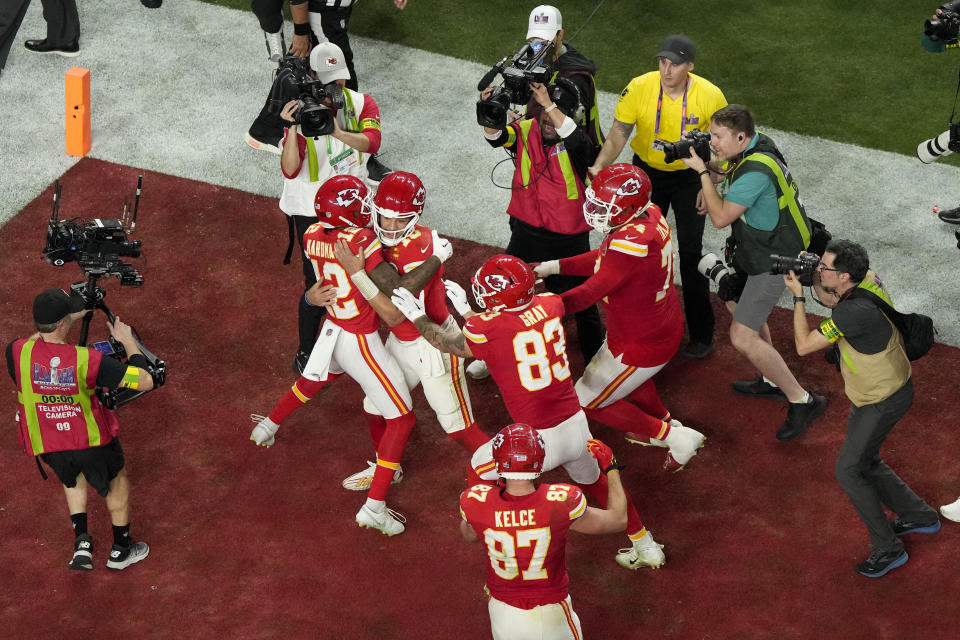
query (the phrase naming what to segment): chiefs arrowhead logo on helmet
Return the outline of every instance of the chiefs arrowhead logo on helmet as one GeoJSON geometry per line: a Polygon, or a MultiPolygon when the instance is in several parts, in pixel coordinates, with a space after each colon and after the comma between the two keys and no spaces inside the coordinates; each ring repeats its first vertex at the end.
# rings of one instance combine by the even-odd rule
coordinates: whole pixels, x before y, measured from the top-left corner
{"type": "Polygon", "coordinates": [[[630,178],[624,182],[617,188],[616,193],[617,196],[632,196],[640,193],[641,187],[640,181],[634,178],[630,178]]]}
{"type": "Polygon", "coordinates": [[[492,291],[502,291],[510,286],[511,282],[508,278],[500,274],[489,274],[484,276],[483,277],[483,284],[492,291]]]}
{"type": "Polygon", "coordinates": [[[355,188],[342,189],[336,193],[336,203],[342,207],[347,207],[354,203],[356,200],[360,200],[364,199],[360,196],[359,189],[355,188]]]}
{"type": "Polygon", "coordinates": [[[417,191],[413,198],[412,205],[422,207],[425,203],[425,188],[421,187],[417,191]]]}

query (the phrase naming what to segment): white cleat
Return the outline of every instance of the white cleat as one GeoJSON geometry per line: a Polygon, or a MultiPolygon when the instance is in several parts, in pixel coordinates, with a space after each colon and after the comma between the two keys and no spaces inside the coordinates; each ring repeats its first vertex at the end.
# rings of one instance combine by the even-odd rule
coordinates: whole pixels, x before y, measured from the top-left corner
{"type": "Polygon", "coordinates": [[[958,500],[950,504],[946,505],[940,507],[940,511],[943,516],[951,521],[960,522],[960,497],[958,500]]]}
{"type": "Polygon", "coordinates": [[[621,549],[616,557],[616,561],[623,567],[633,570],[643,567],[660,568],[666,561],[664,552],[662,551],[663,545],[656,542],[649,530],[643,537],[633,543],[630,548],[621,549]]]}
{"type": "Polygon", "coordinates": [[[695,456],[704,443],[705,437],[702,433],[684,426],[678,420],[670,420],[671,429],[665,441],[669,449],[663,469],[674,472],[682,470],[689,460],[695,456]]]}
{"type": "MultiPolygon", "coordinates": [[[[365,491],[369,489],[372,483],[376,468],[376,463],[368,461],[368,468],[352,475],[343,480],[342,485],[344,489],[356,491],[365,491]]],[[[403,478],[403,471],[401,466],[397,467],[391,484],[398,484],[403,478]]]]}
{"type": "Polygon", "coordinates": [[[489,377],[490,373],[486,363],[482,360],[475,360],[466,367],[466,372],[472,379],[479,380],[489,377]]]}
{"type": "Polygon", "coordinates": [[[405,517],[391,509],[385,508],[381,511],[375,511],[364,504],[356,515],[356,521],[361,528],[372,528],[380,530],[384,535],[391,536],[397,535],[403,533],[405,528],[403,523],[406,521],[405,517]]]}
{"type": "Polygon", "coordinates": [[[268,58],[271,62],[278,63],[282,58],[285,51],[285,46],[283,33],[281,28],[281,31],[274,33],[264,32],[265,40],[268,53],[268,58]]]}
{"type": "Polygon", "coordinates": [[[251,420],[256,424],[249,439],[253,441],[259,446],[269,447],[273,445],[275,441],[274,437],[279,427],[279,426],[267,417],[256,414],[251,414],[251,420]]]}

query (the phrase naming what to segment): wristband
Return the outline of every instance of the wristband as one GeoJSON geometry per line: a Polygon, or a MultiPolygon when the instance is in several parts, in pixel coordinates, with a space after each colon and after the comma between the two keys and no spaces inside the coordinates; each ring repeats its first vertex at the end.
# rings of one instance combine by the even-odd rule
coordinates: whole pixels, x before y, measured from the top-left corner
{"type": "Polygon", "coordinates": [[[706,169],[698,173],[698,176],[701,177],[704,175],[708,175],[710,172],[710,171],[706,169]]]}
{"type": "Polygon", "coordinates": [[[626,467],[623,465],[617,464],[616,460],[614,459],[611,465],[604,469],[602,469],[604,475],[608,475],[610,471],[614,470],[621,471],[626,467]]]}
{"type": "Polygon", "coordinates": [[[294,23],[294,35],[305,35],[309,36],[312,32],[309,22],[305,23],[294,23]]]}
{"type": "Polygon", "coordinates": [[[360,292],[364,299],[369,301],[375,297],[380,292],[378,288],[364,271],[359,271],[350,275],[351,280],[360,292]]]}
{"type": "Polygon", "coordinates": [[[801,303],[805,303],[805,297],[803,296],[794,296],[793,299],[794,304],[801,303]]]}
{"type": "Polygon", "coordinates": [[[552,102],[549,106],[544,109],[544,113],[549,113],[554,109],[556,108],[556,104],[552,102]]]}

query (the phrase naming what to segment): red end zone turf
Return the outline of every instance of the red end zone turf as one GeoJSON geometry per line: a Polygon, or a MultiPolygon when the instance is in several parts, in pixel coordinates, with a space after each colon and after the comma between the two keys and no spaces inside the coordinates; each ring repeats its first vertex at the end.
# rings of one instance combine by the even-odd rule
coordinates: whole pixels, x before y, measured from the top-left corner
{"type": "MultiPolygon", "coordinates": [[[[168,384],[118,412],[132,490],[132,534],[152,545],[149,559],[118,574],[103,567],[110,544],[109,516],[100,498],[90,497],[95,572],[68,571],[72,540],[63,494],[55,478],[42,482],[32,460],[20,451],[12,418],[17,400],[12,382],[1,383],[0,415],[6,415],[0,449],[0,585],[0,625],[10,637],[253,638],[489,638],[483,583],[487,564],[482,547],[460,541],[457,505],[468,457],[443,433],[418,390],[414,394],[418,423],[403,459],[406,478],[391,489],[388,504],[408,517],[407,532],[393,539],[357,527],[353,520],[365,494],[341,489],[342,478],[364,467],[373,454],[356,384],[344,377],[291,416],[268,451],[249,443],[250,412],[267,412],[295,379],[289,365],[296,345],[296,307],[302,281],[298,259],[283,267],[286,225],[274,199],[144,171],[144,186],[135,238],[143,240],[143,288],[120,287],[115,279],[103,280],[110,309],[139,330],[145,343],[168,363],[168,384]]],[[[729,389],[731,380],[755,375],[724,335],[730,320],[716,300],[718,350],[705,361],[674,360],[656,380],[665,403],[679,419],[707,434],[706,448],[678,475],[659,473],[664,451],[629,446],[616,431],[593,425],[627,465],[624,482],[669,559],[662,570],[625,571],[613,561],[624,536],[570,536],[571,596],[587,637],[838,638],[950,637],[956,623],[955,596],[960,588],[955,558],[960,526],[946,521],[938,534],[908,538],[909,564],[878,581],[856,576],[852,567],[869,553],[866,532],[832,476],[848,408],[841,378],[818,354],[801,359],[792,354],[791,312],[777,309],[771,319],[773,336],[803,385],[829,396],[829,409],[801,439],[783,444],[773,437],[785,414],[776,402],[739,398],[729,389]]],[[[915,366],[916,402],[884,447],[884,458],[934,507],[960,494],[955,384],[958,349],[939,345],[915,366]]],[[[40,259],[52,196],[52,186],[0,230],[1,342],[32,333],[30,308],[38,291],[82,279],[75,263],[56,269],[40,259]]],[[[124,195],[132,196],[139,170],[84,158],[63,177],[63,217],[118,218],[124,195]]],[[[475,414],[488,435],[510,422],[490,379],[469,384],[475,414]]],[[[457,239],[447,274],[468,288],[470,275],[495,248],[457,239]]],[[[573,371],[582,370],[571,328],[573,371]]],[[[103,315],[96,316],[93,337],[104,337],[103,315]]]]}

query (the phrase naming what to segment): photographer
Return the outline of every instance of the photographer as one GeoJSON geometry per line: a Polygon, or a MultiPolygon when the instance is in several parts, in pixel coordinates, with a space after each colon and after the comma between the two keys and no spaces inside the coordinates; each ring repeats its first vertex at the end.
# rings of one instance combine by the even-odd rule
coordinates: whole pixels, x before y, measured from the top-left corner
{"type": "Polygon", "coordinates": [[[145,558],[150,551],[146,542],[134,542],[129,531],[129,483],[124,467],[124,454],[117,435],[119,426],[114,412],[105,408],[97,395],[97,388],[149,390],[155,385],[131,329],[118,318],[108,327],[113,338],[122,343],[128,355],[128,365],[112,357],[105,357],[95,348],[67,345],[65,341],[72,325],[88,312],[79,297],[72,297],[60,289],[48,289],[36,297],[33,306],[34,323],[37,330],[30,338],[14,340],[6,349],[7,368],[17,387],[19,404],[17,415],[20,443],[28,455],[36,456],[51,468],[63,484],[75,536],[71,570],[92,570],[93,541],[87,530],[87,484],[105,498],[113,526],[113,545],[106,566],[119,571],[145,558]]]}
{"type": "Polygon", "coordinates": [[[814,331],[809,329],[804,306],[803,288],[793,271],[782,279],[794,296],[794,333],[797,352],[801,356],[836,345],[839,350],[839,366],[845,385],[845,391],[852,404],[847,424],[847,434],[836,463],[836,477],[868,530],[873,551],[867,560],[856,566],[856,572],[868,577],[880,577],[907,561],[908,555],[899,536],[911,533],[933,533],[941,527],[936,511],[916,495],[881,458],[879,451],[887,435],[910,408],[914,395],[910,364],[899,332],[871,298],[871,293],[893,306],[875,273],[869,270],[868,254],[862,246],[847,240],[835,240],[828,245],[818,268],[820,287],[837,298],[830,318],[822,321],[814,331]],[[884,506],[899,517],[888,522],[884,506]]]}
{"type": "Polygon", "coordinates": [[[811,227],[799,198],[797,187],[780,152],[769,137],[756,131],[751,113],[742,105],[729,105],[714,113],[710,126],[711,146],[718,160],[729,163],[723,182],[724,197],[718,194],[704,160],[690,150],[690,156],[681,160],[698,173],[702,188],[703,214],[708,214],[716,229],[731,226],[734,249],[732,265],[748,278],[738,301],[726,303],[733,315],[730,331],[731,343],[763,374],[759,380],[733,382],[733,390],[742,395],[790,401],[788,415],[776,436],[780,441],[799,437],[826,407],[826,397],[808,393],[797,381],[780,355],[773,346],[766,320],[784,290],[783,277],[769,273],[771,265],[770,254],[795,256],[809,246],[811,227]]]}
{"type": "Polygon", "coordinates": [[[688,131],[706,131],[713,113],[728,104],[721,90],[705,79],[692,73],[696,51],[694,43],[685,35],[670,35],[663,42],[657,54],[659,69],[633,79],[621,93],[611,129],[595,163],[590,169],[591,178],[615,162],[636,125],[638,131],[631,143],[634,164],[642,168],[653,184],[652,200],[665,214],[672,206],[678,245],[685,318],[690,340],[681,353],[690,358],[706,358],[714,349],[714,317],[710,299],[709,282],[696,271],[702,252],[702,239],[705,221],[697,212],[700,182],[696,174],[678,161],[666,162],[663,144],[678,142],[688,131]]]}
{"type": "MultiPolygon", "coordinates": [[[[368,176],[367,165],[370,155],[379,149],[381,132],[379,108],[371,96],[355,92],[344,87],[349,74],[341,50],[331,42],[315,46],[310,55],[311,74],[324,86],[324,97],[319,101],[322,107],[333,113],[333,131],[327,135],[305,136],[301,131],[298,100],[290,100],[280,113],[287,126],[282,143],[281,166],[284,177],[284,186],[279,205],[282,211],[293,219],[300,247],[306,291],[316,282],[317,276],[303,252],[303,235],[309,226],[318,222],[313,203],[319,187],[327,180],[337,175],[352,175],[366,181],[368,176]],[[343,96],[343,108],[334,108],[332,96],[341,92],[343,96]]],[[[301,373],[314,344],[324,313],[323,308],[310,306],[301,295],[299,303],[299,348],[293,364],[295,372],[301,373]]]]}
{"type": "MultiPolygon", "coordinates": [[[[515,121],[502,130],[484,127],[485,136],[492,147],[504,147],[513,155],[515,163],[511,198],[507,211],[510,216],[511,237],[505,252],[530,263],[569,257],[590,252],[589,227],[582,214],[586,171],[594,156],[593,146],[584,129],[574,122],[584,106],[576,84],[559,77],[551,87],[533,81],[530,85],[534,99],[542,109],[538,118],[515,121]]],[[[595,303],[575,314],[581,351],[587,363],[600,348],[604,335],[598,309],[595,303]]],[[[545,278],[545,285],[552,293],[561,293],[585,283],[584,277],[553,275],[545,278]]],[[[470,374],[477,378],[477,365],[471,363],[470,374]]],[[[489,96],[489,87],[483,94],[489,96]]]]}

